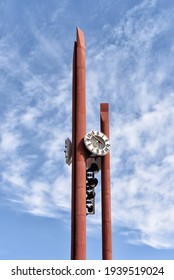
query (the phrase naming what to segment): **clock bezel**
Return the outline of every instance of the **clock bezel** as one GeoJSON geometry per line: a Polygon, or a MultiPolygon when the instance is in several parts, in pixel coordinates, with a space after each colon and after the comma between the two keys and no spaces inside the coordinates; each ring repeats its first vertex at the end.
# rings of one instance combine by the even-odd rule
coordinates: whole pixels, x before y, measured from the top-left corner
{"type": "Polygon", "coordinates": [[[92,130],[92,131],[86,134],[84,138],[84,143],[87,149],[94,155],[99,156],[103,156],[107,155],[110,151],[110,143],[109,139],[103,132],[97,131],[92,130]],[[102,142],[103,140],[105,145],[102,149],[100,149],[96,147],[94,147],[93,143],[89,141],[91,140],[93,136],[97,136],[97,137],[101,138],[102,142]]]}

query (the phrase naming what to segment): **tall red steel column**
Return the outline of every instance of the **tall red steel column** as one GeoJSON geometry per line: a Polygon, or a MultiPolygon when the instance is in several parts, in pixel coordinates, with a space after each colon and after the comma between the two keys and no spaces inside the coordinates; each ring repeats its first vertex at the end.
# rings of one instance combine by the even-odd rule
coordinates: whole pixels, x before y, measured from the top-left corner
{"type": "MultiPolygon", "coordinates": [[[[102,204],[102,259],[105,260],[111,260],[112,258],[112,234],[111,213],[111,201],[110,180],[110,153],[108,153],[108,154],[101,158],[101,182],[102,204]]],[[[107,103],[101,103],[100,106],[100,120],[101,132],[103,132],[109,139],[109,104],[107,103]]]]}
{"type": "Polygon", "coordinates": [[[83,139],[86,133],[86,72],[85,49],[84,34],[78,27],[76,30],[76,40],[74,45],[73,64],[73,78],[72,101],[72,213],[71,236],[71,260],[86,260],[86,153],[83,141],[83,139]]]}

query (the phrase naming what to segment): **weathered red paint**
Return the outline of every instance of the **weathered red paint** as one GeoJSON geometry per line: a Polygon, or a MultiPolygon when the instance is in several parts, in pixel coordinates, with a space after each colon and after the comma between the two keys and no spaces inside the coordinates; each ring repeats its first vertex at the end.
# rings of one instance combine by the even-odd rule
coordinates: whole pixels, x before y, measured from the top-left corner
{"type": "MultiPolygon", "coordinates": [[[[111,214],[111,201],[110,180],[110,153],[108,153],[108,154],[101,158],[101,181],[102,203],[102,259],[105,260],[111,260],[112,258],[112,235],[111,214]]],[[[103,132],[109,139],[109,104],[107,103],[101,103],[100,106],[100,118],[101,132],[103,132]]]]}
{"type": "Polygon", "coordinates": [[[76,34],[76,41],[74,46],[73,65],[73,73],[72,108],[72,213],[71,236],[71,259],[76,260],[86,260],[86,153],[83,141],[83,139],[86,133],[86,71],[85,50],[84,33],[77,27],[76,34]]]}

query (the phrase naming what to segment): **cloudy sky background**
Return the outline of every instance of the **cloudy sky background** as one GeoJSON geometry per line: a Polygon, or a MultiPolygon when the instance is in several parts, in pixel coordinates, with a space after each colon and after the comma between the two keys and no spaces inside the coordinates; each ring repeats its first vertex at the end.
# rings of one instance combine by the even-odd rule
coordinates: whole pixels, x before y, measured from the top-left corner
{"type": "MultiPolygon", "coordinates": [[[[78,0],[72,1],[42,0],[0,0],[0,161],[0,259],[70,259],[70,242],[71,168],[65,165],[64,152],[64,140],[71,135],[71,105],[72,57],[76,25],[84,31],[86,44],[87,80],[87,129],[99,129],[99,103],[110,102],[111,166],[113,237],[113,259],[174,259],[174,82],[173,78],[174,58],[174,2],[167,0],[136,0],[126,1],[100,0],[92,1],[78,0]]],[[[101,259],[100,185],[97,188],[96,215],[87,217],[88,222],[87,253],[88,259],[101,259]]]]}

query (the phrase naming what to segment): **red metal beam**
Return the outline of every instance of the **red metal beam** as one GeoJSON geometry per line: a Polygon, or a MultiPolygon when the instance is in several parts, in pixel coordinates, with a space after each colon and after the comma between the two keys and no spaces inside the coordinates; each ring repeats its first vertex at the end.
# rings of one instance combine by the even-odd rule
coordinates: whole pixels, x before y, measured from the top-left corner
{"type": "MultiPolygon", "coordinates": [[[[102,259],[105,260],[111,260],[112,258],[112,234],[111,213],[111,201],[110,180],[110,153],[108,153],[108,154],[102,157],[101,160],[101,181],[102,203],[102,259]]],[[[109,139],[109,104],[107,103],[101,103],[100,106],[100,120],[101,132],[103,132],[109,139]]]]}
{"type": "Polygon", "coordinates": [[[77,27],[76,34],[76,41],[74,46],[73,65],[73,80],[72,103],[72,213],[71,236],[71,259],[76,260],[82,260],[86,259],[86,153],[83,141],[83,139],[86,133],[86,67],[85,48],[84,35],[82,31],[77,27]]]}

